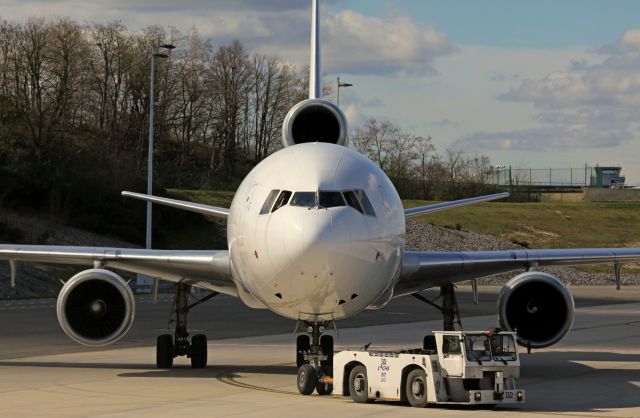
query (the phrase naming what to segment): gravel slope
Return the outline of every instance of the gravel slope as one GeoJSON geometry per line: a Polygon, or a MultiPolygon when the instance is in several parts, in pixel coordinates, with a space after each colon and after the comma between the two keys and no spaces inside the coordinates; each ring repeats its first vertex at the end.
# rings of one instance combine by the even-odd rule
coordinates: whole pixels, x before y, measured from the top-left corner
{"type": "MultiPolygon", "coordinates": [[[[18,214],[4,212],[2,216],[2,220],[13,227],[21,230],[23,234],[22,243],[36,243],[40,245],[85,246],[129,248],[135,247],[129,243],[58,224],[50,221],[18,214]]],[[[65,266],[18,264],[16,287],[10,288],[10,277],[9,262],[0,261],[0,299],[9,298],[13,299],[47,297],[56,297],[62,286],[60,280],[66,280],[82,268],[65,266]]]]}

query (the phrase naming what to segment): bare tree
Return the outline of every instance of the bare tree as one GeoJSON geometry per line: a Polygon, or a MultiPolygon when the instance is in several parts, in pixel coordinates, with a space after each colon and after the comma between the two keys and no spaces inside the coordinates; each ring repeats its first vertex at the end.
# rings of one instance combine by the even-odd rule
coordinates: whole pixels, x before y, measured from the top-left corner
{"type": "Polygon", "coordinates": [[[216,107],[216,112],[219,119],[215,141],[212,151],[210,170],[215,169],[217,164],[221,165],[225,174],[230,177],[235,171],[239,155],[238,147],[241,128],[244,122],[242,108],[249,90],[251,86],[249,82],[251,73],[251,65],[248,56],[240,42],[236,40],[227,46],[222,46],[215,55],[210,70],[210,76],[214,87],[212,104],[216,107]]]}

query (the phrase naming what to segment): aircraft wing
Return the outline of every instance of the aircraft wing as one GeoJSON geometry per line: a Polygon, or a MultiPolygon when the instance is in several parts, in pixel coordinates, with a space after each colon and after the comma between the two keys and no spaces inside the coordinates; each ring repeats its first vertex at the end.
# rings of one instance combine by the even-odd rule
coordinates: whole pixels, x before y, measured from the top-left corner
{"type": "Polygon", "coordinates": [[[564,249],[530,250],[481,251],[473,252],[430,252],[406,251],[404,255],[401,275],[394,289],[394,296],[402,296],[434,287],[467,280],[476,279],[504,272],[546,266],[570,266],[596,264],[620,264],[632,262],[640,262],[640,248],[603,248],[601,249],[564,249]]]}
{"type": "Polygon", "coordinates": [[[410,208],[404,210],[405,218],[412,218],[436,212],[460,207],[482,202],[497,200],[509,197],[509,193],[505,192],[489,195],[462,199],[454,201],[445,202],[410,208]]]}
{"type": "Polygon", "coordinates": [[[9,260],[12,264],[12,280],[15,280],[15,263],[22,262],[49,264],[57,264],[80,265],[103,268],[112,268],[145,275],[173,282],[184,282],[201,287],[234,296],[238,295],[237,289],[231,275],[229,254],[227,250],[213,251],[157,250],[117,248],[59,246],[19,245],[0,245],[0,260],[9,260]]]}
{"type": "Polygon", "coordinates": [[[193,212],[205,215],[217,217],[226,219],[229,214],[229,209],[190,202],[150,195],[146,195],[127,191],[123,191],[122,196],[136,199],[158,204],[193,212]]]}

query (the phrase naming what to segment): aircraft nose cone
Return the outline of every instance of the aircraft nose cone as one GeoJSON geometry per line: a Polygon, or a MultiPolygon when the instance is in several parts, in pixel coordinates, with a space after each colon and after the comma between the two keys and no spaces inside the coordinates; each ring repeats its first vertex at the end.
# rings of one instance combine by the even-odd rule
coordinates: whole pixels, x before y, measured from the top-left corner
{"type": "Polygon", "coordinates": [[[349,242],[349,228],[347,224],[340,222],[340,218],[339,213],[333,213],[324,209],[320,209],[314,211],[304,218],[302,237],[302,244],[297,253],[297,263],[307,271],[316,275],[323,274],[335,269],[344,255],[342,246],[341,244],[349,242]]]}

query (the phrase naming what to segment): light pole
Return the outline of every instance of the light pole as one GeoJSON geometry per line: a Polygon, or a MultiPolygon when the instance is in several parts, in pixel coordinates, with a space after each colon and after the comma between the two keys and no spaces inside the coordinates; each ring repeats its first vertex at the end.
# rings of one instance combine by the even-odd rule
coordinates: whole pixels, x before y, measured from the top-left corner
{"type": "Polygon", "coordinates": [[[354,84],[346,83],[341,83],[340,78],[341,77],[337,77],[337,105],[339,108],[340,102],[340,88],[345,87],[352,87],[353,85],[354,84]]]}
{"type": "MultiPolygon", "coordinates": [[[[148,162],[147,185],[147,195],[153,195],[153,152],[154,130],[154,108],[156,104],[154,96],[155,62],[155,57],[164,58],[168,58],[171,51],[175,46],[171,44],[165,44],[159,45],[153,44],[151,48],[150,93],[149,118],[148,149],[148,162]]],[[[146,244],[144,248],[151,249],[152,243],[152,203],[147,201],[146,232],[146,244]]]]}

